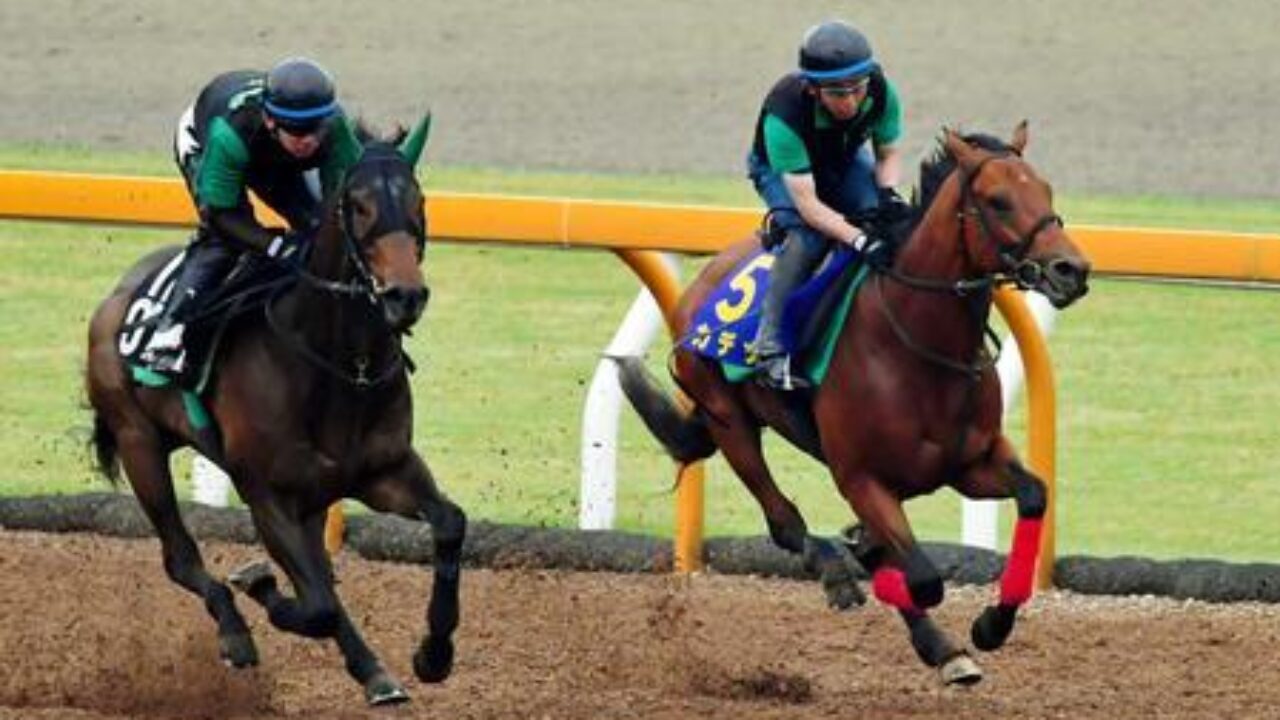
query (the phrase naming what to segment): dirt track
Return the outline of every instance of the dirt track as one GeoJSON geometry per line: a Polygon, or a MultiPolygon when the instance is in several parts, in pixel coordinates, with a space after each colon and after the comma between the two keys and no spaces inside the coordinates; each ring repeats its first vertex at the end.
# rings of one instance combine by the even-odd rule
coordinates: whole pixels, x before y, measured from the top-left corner
{"type": "MultiPolygon", "coordinates": [[[[739,717],[1012,718],[1273,717],[1280,704],[1280,606],[1217,606],[1143,598],[1116,600],[1057,594],[1039,598],[1003,652],[980,658],[988,677],[973,689],[944,689],[915,659],[898,620],[878,605],[840,616],[824,607],[817,586],[791,581],[705,576],[682,582],[670,577],[523,571],[472,571],[464,578],[464,611],[455,676],[439,687],[409,683],[414,702],[400,710],[368,712],[333,647],[284,635],[269,626],[260,608],[240,598],[265,662],[258,670],[233,672],[217,663],[213,625],[197,601],[163,578],[157,543],[86,536],[0,533],[0,718],[234,717],[613,718],[739,717]]],[[[342,595],[376,651],[401,679],[411,679],[409,654],[420,631],[429,573],[417,567],[378,564],[343,555],[338,566],[342,595]]],[[[953,631],[966,628],[988,591],[956,587],[939,617],[953,631]]],[[[218,574],[258,555],[244,546],[212,545],[205,556],[218,574]]]]}
{"type": "Polygon", "coordinates": [[[1023,116],[1032,120],[1031,156],[1057,187],[1078,191],[1280,197],[1280,156],[1273,144],[1275,118],[1280,117],[1279,4],[1271,0],[1170,0],[1154,4],[1100,0],[1028,4],[1011,0],[837,3],[796,0],[745,3],[734,0],[623,2],[607,0],[498,0],[474,3],[434,1],[373,4],[320,0],[309,4],[146,0],[109,4],[66,0],[6,0],[0,4],[0,76],[5,79],[0,141],[74,142],[93,149],[129,147],[167,153],[175,117],[212,72],[239,66],[264,66],[287,54],[312,54],[336,72],[348,106],[376,120],[406,119],[430,104],[439,119],[431,155],[443,164],[739,174],[757,104],[770,82],[794,61],[794,48],[804,28],[827,15],[846,14],[866,29],[908,103],[908,154],[921,154],[944,122],[1004,134],[1023,116]]]}
{"type": "MultiPolygon", "coordinates": [[[[0,142],[49,142],[166,152],[174,116],[209,73],[236,66],[262,66],[287,53],[311,53],[336,71],[349,106],[383,122],[432,106],[439,120],[431,153],[437,162],[506,167],[737,173],[760,92],[790,62],[797,35],[835,5],[815,2],[564,2],[560,0],[398,3],[366,16],[359,3],[315,2],[308,17],[283,3],[88,3],[75,0],[6,0],[0,4],[0,73],[5,80],[0,142]]],[[[1280,704],[1280,608],[1054,595],[1039,599],[1005,652],[981,659],[989,678],[973,690],[945,690],[914,660],[898,621],[879,606],[841,617],[824,609],[817,587],[791,582],[703,576],[686,585],[660,576],[476,571],[467,575],[457,674],[441,688],[412,685],[414,705],[375,717],[857,717],[900,718],[1275,717],[1280,704]]],[[[917,155],[943,121],[1001,133],[1024,115],[1033,121],[1032,156],[1058,187],[1079,191],[1280,197],[1280,155],[1272,145],[1274,119],[1280,116],[1280,63],[1275,62],[1280,2],[1171,0],[1158,6],[1085,0],[1049,5],[990,0],[981,3],[863,3],[855,19],[866,27],[909,101],[907,149],[917,155]]],[[[258,672],[230,673],[217,664],[213,628],[197,602],[164,579],[156,543],[4,532],[0,544],[0,718],[273,717],[344,718],[367,714],[332,648],[279,634],[245,602],[266,663],[258,672]]],[[[402,679],[409,680],[409,651],[421,627],[426,571],[342,558],[343,594],[373,645],[402,679]]],[[[987,595],[960,588],[940,616],[950,628],[963,629],[987,595]]],[[[205,555],[221,574],[256,553],[241,546],[212,546],[205,555]]]]}

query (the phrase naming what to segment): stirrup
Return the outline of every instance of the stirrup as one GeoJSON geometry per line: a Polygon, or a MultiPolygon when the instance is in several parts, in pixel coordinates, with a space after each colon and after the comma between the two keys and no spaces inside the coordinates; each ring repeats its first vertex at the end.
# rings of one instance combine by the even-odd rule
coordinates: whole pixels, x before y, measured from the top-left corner
{"type": "Polygon", "coordinates": [[[811,388],[811,384],[804,378],[791,373],[791,355],[777,355],[762,359],[759,364],[756,379],[759,384],[772,389],[787,392],[811,388]]]}

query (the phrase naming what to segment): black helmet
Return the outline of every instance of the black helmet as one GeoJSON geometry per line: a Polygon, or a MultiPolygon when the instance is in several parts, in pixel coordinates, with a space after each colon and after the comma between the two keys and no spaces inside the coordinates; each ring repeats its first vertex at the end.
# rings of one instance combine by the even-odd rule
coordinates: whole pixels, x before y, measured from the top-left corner
{"type": "Polygon", "coordinates": [[[304,58],[289,58],[278,63],[267,75],[264,96],[264,108],[267,114],[285,129],[307,131],[314,130],[335,113],[337,106],[333,81],[327,72],[314,62],[304,58]]]}
{"type": "Polygon", "coordinates": [[[871,73],[876,67],[869,42],[864,35],[848,23],[838,20],[831,20],[811,27],[805,34],[799,50],[799,66],[805,77],[813,82],[826,82],[859,78],[871,73]]]}

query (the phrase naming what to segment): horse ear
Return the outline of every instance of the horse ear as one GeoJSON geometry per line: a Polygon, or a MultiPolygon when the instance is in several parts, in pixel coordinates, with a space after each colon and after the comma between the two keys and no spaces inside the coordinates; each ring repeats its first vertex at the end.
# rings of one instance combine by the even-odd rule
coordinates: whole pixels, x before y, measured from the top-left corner
{"type": "Polygon", "coordinates": [[[399,145],[398,150],[403,157],[412,165],[416,166],[427,143],[431,124],[432,116],[428,111],[399,145]]]}
{"type": "Polygon", "coordinates": [[[944,127],[942,143],[945,150],[961,167],[970,168],[977,164],[978,159],[976,150],[957,133],[949,127],[944,127]]]}
{"type": "Polygon", "coordinates": [[[1010,147],[1015,153],[1021,156],[1028,140],[1028,121],[1024,119],[1015,127],[1010,147]]]}

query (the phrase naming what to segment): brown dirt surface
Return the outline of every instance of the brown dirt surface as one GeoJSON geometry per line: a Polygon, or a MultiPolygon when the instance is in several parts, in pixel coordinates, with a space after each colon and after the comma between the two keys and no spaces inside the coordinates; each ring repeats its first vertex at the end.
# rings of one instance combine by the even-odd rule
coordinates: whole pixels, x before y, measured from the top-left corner
{"type": "Polygon", "coordinates": [[[334,71],[348,107],[377,121],[406,120],[430,105],[438,117],[430,158],[444,164],[616,171],[662,171],[739,174],[760,99],[773,80],[795,62],[795,48],[805,28],[824,17],[846,15],[866,30],[883,64],[902,90],[907,107],[907,155],[923,154],[943,123],[1005,135],[1024,116],[1032,121],[1031,157],[1057,188],[1078,192],[1280,198],[1280,154],[1271,142],[1280,108],[1279,4],[1271,0],[1166,0],[1157,4],[1103,0],[1033,3],[1010,0],[835,3],[806,0],[653,0],[646,2],[535,0],[286,3],[245,0],[103,3],[76,0],[6,0],[0,4],[0,76],[5,77],[0,142],[76,143],[93,149],[132,148],[167,153],[175,120],[201,84],[219,70],[267,66],[284,55],[310,54],[334,71]]]}
{"type": "MultiPolygon", "coordinates": [[[[422,628],[429,572],[419,567],[376,563],[342,554],[337,563],[341,594],[358,625],[392,672],[407,682],[414,701],[398,709],[366,710],[358,687],[346,677],[334,645],[285,635],[269,626],[260,607],[238,598],[257,639],[264,664],[255,670],[231,671],[218,662],[213,624],[195,599],[164,578],[156,541],[12,532],[0,535],[0,718],[255,717],[639,718],[737,717],[1014,718],[1274,717],[1280,702],[1280,605],[1214,605],[1142,597],[1118,599],[1051,593],[1036,598],[1005,650],[978,658],[988,675],[973,689],[947,689],[915,659],[899,620],[877,604],[843,615],[826,609],[817,585],[793,581],[705,575],[681,580],[672,576],[473,569],[464,574],[463,614],[455,673],[443,686],[425,686],[412,679],[410,655],[422,628]]],[[[989,588],[951,588],[939,620],[959,634],[989,597],[989,588]]],[[[207,543],[204,556],[217,575],[260,555],[256,547],[207,543]]]]}

